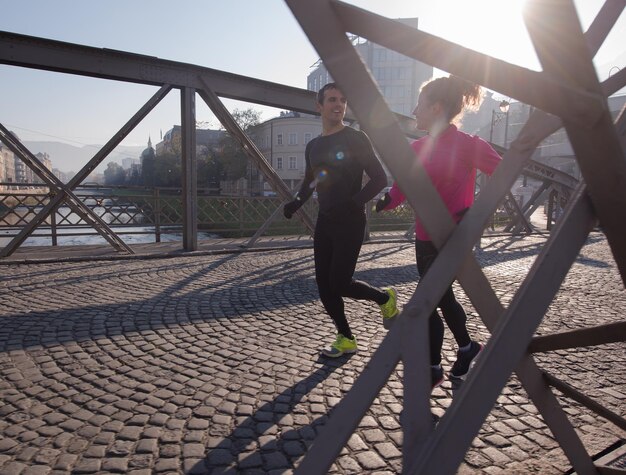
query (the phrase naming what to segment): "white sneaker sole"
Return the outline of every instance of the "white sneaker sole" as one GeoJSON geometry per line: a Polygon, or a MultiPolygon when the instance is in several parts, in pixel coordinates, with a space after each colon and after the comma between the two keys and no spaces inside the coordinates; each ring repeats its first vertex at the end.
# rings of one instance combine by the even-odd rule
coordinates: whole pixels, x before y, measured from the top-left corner
{"type": "Polygon", "coordinates": [[[349,350],[345,350],[340,352],[332,353],[329,351],[325,349],[321,351],[321,354],[326,357],[333,358],[337,358],[345,354],[353,354],[357,352],[357,349],[349,350]]]}

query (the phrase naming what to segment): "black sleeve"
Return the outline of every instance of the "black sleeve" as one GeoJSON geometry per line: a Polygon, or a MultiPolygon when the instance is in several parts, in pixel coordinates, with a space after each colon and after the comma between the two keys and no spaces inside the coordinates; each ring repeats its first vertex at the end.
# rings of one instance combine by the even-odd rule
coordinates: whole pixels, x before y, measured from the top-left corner
{"type": "Polygon", "coordinates": [[[310,163],[310,151],[312,140],[307,145],[305,149],[305,175],[298,192],[296,198],[303,204],[308,200],[314,191],[314,187],[310,187],[314,180],[313,172],[310,163]]]}
{"type": "Polygon", "coordinates": [[[383,168],[375,154],[374,150],[368,136],[363,131],[358,131],[357,140],[359,144],[357,157],[369,179],[365,186],[352,198],[358,205],[363,205],[374,198],[387,184],[387,178],[383,168]]]}

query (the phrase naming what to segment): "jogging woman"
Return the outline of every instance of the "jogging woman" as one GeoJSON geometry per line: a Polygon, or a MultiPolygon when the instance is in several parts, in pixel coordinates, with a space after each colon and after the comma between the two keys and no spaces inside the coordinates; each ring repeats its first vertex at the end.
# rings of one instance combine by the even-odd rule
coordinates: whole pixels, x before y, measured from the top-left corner
{"type": "MultiPolygon", "coordinates": [[[[484,139],[459,131],[454,123],[461,117],[464,110],[478,107],[482,99],[481,88],[462,79],[453,76],[434,79],[423,86],[414,112],[417,128],[429,132],[426,136],[412,143],[416,158],[423,166],[455,221],[460,221],[463,215],[473,203],[476,173],[478,169],[490,176],[502,158],[484,139]]],[[[467,316],[461,304],[457,302],[451,284],[438,304],[445,321],[452,333],[458,346],[457,358],[450,372],[450,378],[462,379],[467,373],[471,363],[482,349],[482,345],[472,340],[466,328],[467,316]]],[[[441,352],[444,335],[444,324],[435,308],[429,319],[429,332],[432,388],[443,383],[444,375],[441,365],[441,352]]],[[[421,222],[416,216],[415,241],[416,262],[419,275],[423,278],[437,255],[437,250],[421,222]]],[[[376,205],[377,211],[393,209],[405,201],[405,196],[395,182],[391,189],[376,205]]]]}

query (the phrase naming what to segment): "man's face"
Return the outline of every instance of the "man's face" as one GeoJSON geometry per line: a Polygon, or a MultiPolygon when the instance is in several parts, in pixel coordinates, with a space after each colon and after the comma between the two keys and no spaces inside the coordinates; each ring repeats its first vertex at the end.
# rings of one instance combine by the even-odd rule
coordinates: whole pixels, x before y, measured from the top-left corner
{"type": "Polygon", "coordinates": [[[341,90],[334,88],[324,90],[324,99],[323,104],[317,104],[317,108],[322,118],[331,123],[337,123],[343,121],[346,111],[347,105],[347,101],[341,90]]]}

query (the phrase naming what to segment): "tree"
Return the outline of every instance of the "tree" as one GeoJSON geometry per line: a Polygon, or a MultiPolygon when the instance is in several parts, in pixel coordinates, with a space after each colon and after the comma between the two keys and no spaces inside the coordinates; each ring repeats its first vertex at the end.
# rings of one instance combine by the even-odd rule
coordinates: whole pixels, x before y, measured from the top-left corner
{"type": "Polygon", "coordinates": [[[252,108],[249,108],[244,110],[236,109],[235,108],[231,115],[243,131],[247,133],[253,127],[259,124],[260,120],[261,112],[252,108]]]}
{"type": "Polygon", "coordinates": [[[141,159],[141,182],[145,186],[151,187],[155,185],[155,169],[156,157],[155,152],[153,148],[150,147],[142,152],[141,159]]]}
{"type": "Polygon", "coordinates": [[[159,156],[155,162],[154,173],[154,186],[169,187],[180,187],[182,182],[182,168],[180,156],[170,153],[166,153],[159,156]]]}
{"type": "Polygon", "coordinates": [[[198,157],[197,170],[197,177],[198,187],[205,188],[209,188],[216,190],[220,188],[220,181],[226,179],[226,174],[223,166],[217,155],[216,151],[209,147],[205,147],[198,157]]]}
{"type": "Polygon", "coordinates": [[[141,177],[139,171],[137,167],[133,166],[130,171],[128,180],[128,184],[131,185],[140,185],[142,182],[141,177]]]}
{"type": "MultiPolygon", "coordinates": [[[[217,156],[217,159],[221,165],[225,179],[232,180],[236,180],[246,176],[248,157],[238,140],[229,134],[225,134],[220,143],[221,148],[217,156]]],[[[243,110],[235,109],[232,113],[233,118],[245,133],[249,132],[251,128],[259,124],[261,112],[250,108],[243,110]]]]}
{"type": "Polygon", "coordinates": [[[126,175],[125,171],[122,166],[115,162],[109,162],[105,171],[104,172],[104,181],[106,185],[121,185],[125,184],[126,175]]]}

